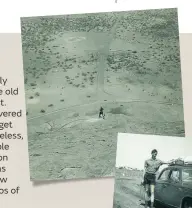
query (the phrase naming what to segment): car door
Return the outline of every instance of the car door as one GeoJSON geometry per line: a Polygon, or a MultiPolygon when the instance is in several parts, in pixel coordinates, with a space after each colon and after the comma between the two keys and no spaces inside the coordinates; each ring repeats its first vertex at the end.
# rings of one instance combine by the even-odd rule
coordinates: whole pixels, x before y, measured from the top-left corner
{"type": "Polygon", "coordinates": [[[182,196],[183,198],[187,196],[192,197],[192,167],[188,168],[190,167],[186,168],[183,168],[182,173],[182,187],[180,187],[184,190],[182,190],[183,196],[182,196]]]}
{"type": "Polygon", "coordinates": [[[180,168],[173,168],[170,172],[170,173],[167,185],[165,186],[164,191],[167,195],[165,199],[165,204],[171,206],[175,207],[179,207],[180,206],[180,202],[182,198],[183,194],[182,195],[183,190],[182,190],[181,173],[182,173],[180,168]]]}
{"type": "Polygon", "coordinates": [[[169,194],[165,188],[167,187],[170,173],[170,169],[169,168],[165,168],[160,174],[156,181],[155,192],[155,200],[161,202],[161,203],[165,203],[167,196],[167,194],[169,194]]]}

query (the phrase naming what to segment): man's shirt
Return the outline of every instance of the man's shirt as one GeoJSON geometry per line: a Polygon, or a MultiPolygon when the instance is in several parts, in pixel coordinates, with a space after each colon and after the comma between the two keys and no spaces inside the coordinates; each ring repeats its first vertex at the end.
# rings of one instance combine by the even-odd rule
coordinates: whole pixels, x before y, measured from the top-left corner
{"type": "Polygon", "coordinates": [[[157,159],[151,159],[153,158],[149,159],[145,161],[145,166],[144,164],[145,168],[145,172],[152,174],[156,174],[156,172],[157,172],[159,168],[163,163],[161,160],[157,159]]]}

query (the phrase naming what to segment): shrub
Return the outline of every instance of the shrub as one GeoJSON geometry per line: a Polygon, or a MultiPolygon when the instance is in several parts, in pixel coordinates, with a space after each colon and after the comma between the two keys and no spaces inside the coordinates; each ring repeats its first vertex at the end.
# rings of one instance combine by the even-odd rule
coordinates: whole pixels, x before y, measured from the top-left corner
{"type": "Polygon", "coordinates": [[[41,93],[37,92],[36,91],[35,96],[40,96],[40,94],[41,93]]]}
{"type": "Polygon", "coordinates": [[[82,76],[86,76],[87,74],[83,72],[82,75],[82,76]]]}
{"type": "Polygon", "coordinates": [[[32,86],[36,86],[36,84],[34,83],[29,84],[32,86]]]}

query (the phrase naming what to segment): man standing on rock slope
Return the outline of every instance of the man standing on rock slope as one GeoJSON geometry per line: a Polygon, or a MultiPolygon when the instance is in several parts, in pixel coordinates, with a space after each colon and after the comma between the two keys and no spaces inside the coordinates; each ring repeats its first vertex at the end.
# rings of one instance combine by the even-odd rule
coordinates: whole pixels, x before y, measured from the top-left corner
{"type": "Polygon", "coordinates": [[[150,159],[146,160],[144,166],[144,171],[142,184],[144,185],[145,189],[145,206],[146,208],[149,207],[149,202],[151,202],[151,208],[154,207],[154,193],[156,178],[156,174],[159,169],[161,165],[165,164],[169,164],[172,162],[164,162],[156,158],[158,153],[159,152],[155,149],[151,151],[151,155],[152,155],[150,159]],[[150,197],[150,201],[149,199],[150,197]]]}

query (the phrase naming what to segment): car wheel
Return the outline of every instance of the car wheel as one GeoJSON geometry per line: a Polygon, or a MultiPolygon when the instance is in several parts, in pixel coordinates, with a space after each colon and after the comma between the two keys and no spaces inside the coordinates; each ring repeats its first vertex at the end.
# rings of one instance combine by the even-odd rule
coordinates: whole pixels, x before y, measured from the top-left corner
{"type": "Polygon", "coordinates": [[[192,208],[192,199],[188,199],[184,201],[182,208],[192,208]]]}

